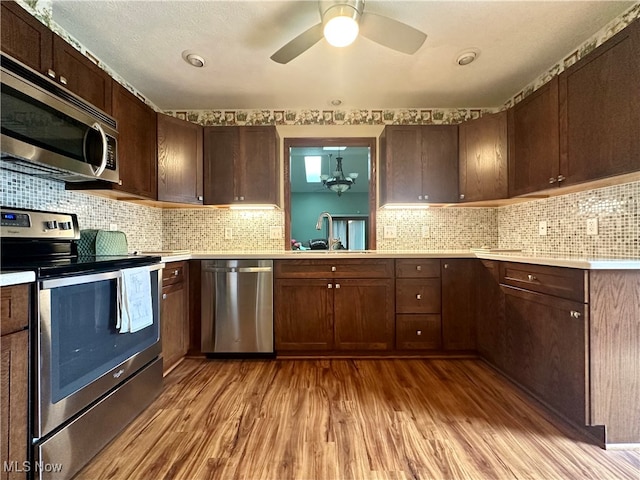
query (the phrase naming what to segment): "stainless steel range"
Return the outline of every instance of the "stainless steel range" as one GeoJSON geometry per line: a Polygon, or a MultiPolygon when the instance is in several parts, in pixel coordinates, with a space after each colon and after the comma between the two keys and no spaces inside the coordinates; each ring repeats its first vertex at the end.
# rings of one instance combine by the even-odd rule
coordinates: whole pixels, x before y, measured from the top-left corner
{"type": "Polygon", "coordinates": [[[159,257],[133,255],[119,256],[77,256],[79,229],[76,215],[69,214],[1,208],[2,270],[32,270],[36,272],[34,315],[31,320],[31,412],[32,466],[59,464],[63,470],[55,472],[34,468],[35,478],[70,478],[110,441],[153,400],[162,388],[162,370],[159,313],[162,264],[159,257]],[[148,288],[142,288],[142,302],[150,306],[147,314],[150,324],[136,328],[122,329],[124,279],[132,273],[141,274],[148,288]]]}

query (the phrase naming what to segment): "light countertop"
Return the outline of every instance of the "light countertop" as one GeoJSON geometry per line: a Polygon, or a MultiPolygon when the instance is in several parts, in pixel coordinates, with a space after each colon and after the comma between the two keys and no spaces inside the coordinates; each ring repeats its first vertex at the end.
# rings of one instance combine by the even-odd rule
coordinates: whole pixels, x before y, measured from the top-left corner
{"type": "Polygon", "coordinates": [[[211,259],[271,259],[278,260],[289,259],[330,259],[351,258],[355,259],[374,258],[474,258],[532,264],[594,270],[640,270],[640,259],[592,258],[588,257],[553,255],[546,254],[532,255],[527,253],[512,251],[506,252],[490,251],[455,250],[401,251],[377,251],[373,250],[359,251],[281,251],[221,251],[217,252],[205,251],[196,251],[188,253],[181,251],[154,252],[162,257],[162,262],[170,262],[194,259],[200,260],[211,259]]]}
{"type": "Polygon", "coordinates": [[[20,271],[18,272],[3,272],[0,276],[0,286],[8,286],[21,284],[35,282],[35,271],[20,271]]]}

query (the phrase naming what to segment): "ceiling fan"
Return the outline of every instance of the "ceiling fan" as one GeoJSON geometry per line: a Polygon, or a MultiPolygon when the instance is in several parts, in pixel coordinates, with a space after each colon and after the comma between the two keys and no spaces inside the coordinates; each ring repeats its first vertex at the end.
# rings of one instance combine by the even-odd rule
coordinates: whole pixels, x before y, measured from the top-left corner
{"type": "Polygon", "coordinates": [[[372,13],[364,12],[364,0],[319,0],[319,6],[321,22],[311,27],[286,44],[270,57],[275,62],[285,64],[291,61],[321,40],[324,36],[330,44],[340,47],[348,45],[353,42],[359,33],[365,37],[377,43],[397,51],[408,54],[413,54],[421,47],[428,35],[406,24],[390,18],[372,13]]]}

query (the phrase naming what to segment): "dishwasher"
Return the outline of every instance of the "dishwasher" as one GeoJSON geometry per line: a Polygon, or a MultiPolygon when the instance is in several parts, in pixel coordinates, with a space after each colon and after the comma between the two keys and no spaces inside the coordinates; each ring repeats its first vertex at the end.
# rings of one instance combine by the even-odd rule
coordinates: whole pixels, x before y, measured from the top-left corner
{"type": "Polygon", "coordinates": [[[274,356],[273,319],[273,260],[203,260],[201,267],[201,316],[202,320],[201,331],[201,350],[208,356],[274,356]]]}

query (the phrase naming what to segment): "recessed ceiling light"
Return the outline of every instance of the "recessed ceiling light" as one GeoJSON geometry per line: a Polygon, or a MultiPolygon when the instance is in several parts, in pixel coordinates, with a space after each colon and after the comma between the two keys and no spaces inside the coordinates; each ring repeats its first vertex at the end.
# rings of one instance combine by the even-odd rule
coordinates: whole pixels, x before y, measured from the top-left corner
{"type": "Polygon", "coordinates": [[[457,57],[456,62],[457,64],[461,66],[465,66],[471,63],[476,59],[478,55],[478,51],[469,50],[471,51],[466,51],[462,53],[457,57]]]}
{"type": "Polygon", "coordinates": [[[186,50],[182,52],[182,58],[188,63],[193,66],[197,68],[201,68],[205,66],[205,62],[204,58],[197,54],[190,51],[186,50]]]}
{"type": "Polygon", "coordinates": [[[342,105],[343,101],[339,99],[332,99],[330,102],[331,105],[336,107],[342,105]]]}

